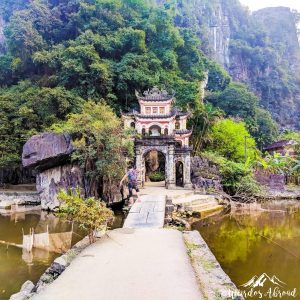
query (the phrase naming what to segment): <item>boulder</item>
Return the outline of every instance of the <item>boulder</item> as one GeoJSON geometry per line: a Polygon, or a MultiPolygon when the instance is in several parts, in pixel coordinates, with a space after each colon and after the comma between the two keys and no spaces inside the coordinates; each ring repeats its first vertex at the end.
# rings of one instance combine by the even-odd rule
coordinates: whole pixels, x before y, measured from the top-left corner
{"type": "Polygon", "coordinates": [[[66,134],[47,133],[43,133],[43,134],[32,136],[25,144],[23,148],[22,159],[22,163],[24,167],[28,167],[35,168],[40,171],[52,168],[63,164],[70,158],[70,154],[75,150],[72,144],[70,135],[66,134]]]}
{"type": "Polygon", "coordinates": [[[23,284],[19,293],[13,294],[10,298],[10,300],[24,300],[30,298],[32,292],[35,286],[34,285],[31,281],[28,280],[23,284]]]}
{"type": "Polygon", "coordinates": [[[191,179],[193,186],[197,189],[202,189],[203,191],[214,190],[218,191],[222,191],[222,187],[220,173],[217,166],[212,162],[205,158],[204,158],[196,156],[191,158],[191,179]]]}
{"type": "Polygon", "coordinates": [[[64,165],[55,167],[47,170],[45,170],[38,174],[37,179],[36,186],[40,196],[41,203],[42,209],[47,210],[53,211],[59,208],[60,203],[57,197],[57,193],[62,189],[67,190],[79,188],[83,188],[82,177],[82,171],[77,165],[69,164],[64,165]]]}

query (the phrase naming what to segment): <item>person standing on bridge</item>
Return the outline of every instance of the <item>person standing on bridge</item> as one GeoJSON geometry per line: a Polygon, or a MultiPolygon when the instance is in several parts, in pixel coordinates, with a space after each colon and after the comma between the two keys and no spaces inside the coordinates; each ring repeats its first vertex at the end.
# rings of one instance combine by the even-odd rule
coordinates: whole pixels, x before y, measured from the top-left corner
{"type": "Polygon", "coordinates": [[[124,176],[120,182],[120,186],[122,186],[123,182],[127,177],[128,179],[129,198],[129,206],[131,206],[134,204],[133,197],[133,190],[137,191],[136,192],[138,202],[140,201],[139,196],[138,178],[140,171],[139,169],[136,169],[136,167],[130,166],[127,173],[124,176]]]}

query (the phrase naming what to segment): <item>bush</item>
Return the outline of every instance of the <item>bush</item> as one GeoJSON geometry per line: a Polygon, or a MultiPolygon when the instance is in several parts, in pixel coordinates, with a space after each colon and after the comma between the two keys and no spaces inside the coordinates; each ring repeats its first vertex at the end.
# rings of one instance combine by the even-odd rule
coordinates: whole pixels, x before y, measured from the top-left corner
{"type": "Polygon", "coordinates": [[[258,194],[261,190],[261,188],[257,181],[253,178],[252,174],[250,174],[246,176],[241,178],[241,179],[237,185],[237,189],[236,193],[239,194],[253,195],[258,194]]]}
{"type": "Polygon", "coordinates": [[[149,175],[149,179],[153,182],[160,182],[165,180],[165,176],[162,172],[156,171],[158,172],[154,172],[149,175]]]}
{"type": "Polygon", "coordinates": [[[211,141],[211,145],[208,147],[220,155],[230,160],[238,162],[245,162],[245,138],[246,140],[247,159],[253,160],[255,156],[257,151],[254,139],[250,135],[248,131],[244,122],[240,122],[232,119],[223,119],[216,122],[212,127],[210,135],[211,141]]]}
{"type": "Polygon", "coordinates": [[[63,190],[59,192],[58,197],[59,200],[63,201],[59,214],[63,217],[65,217],[69,220],[78,223],[80,228],[87,230],[90,238],[90,243],[94,242],[94,233],[96,230],[100,230],[110,222],[113,220],[113,212],[105,206],[105,204],[94,198],[90,198],[86,199],[82,198],[79,189],[68,193],[63,190]]]}
{"type": "Polygon", "coordinates": [[[225,160],[221,165],[220,167],[221,171],[221,178],[222,178],[221,182],[223,186],[225,191],[230,194],[235,194],[237,191],[243,178],[250,175],[251,171],[251,170],[241,163],[232,162],[234,161],[225,160]]]}
{"type": "Polygon", "coordinates": [[[218,166],[221,178],[221,183],[225,192],[229,194],[233,195],[237,193],[243,193],[247,190],[257,191],[258,185],[254,180],[252,176],[252,169],[245,164],[241,163],[237,163],[229,160],[215,153],[211,152],[205,152],[201,155],[211,161],[218,166]],[[252,186],[251,190],[250,186],[246,186],[247,181],[249,181],[249,185],[253,185],[252,186]],[[245,190],[243,192],[242,188],[243,184],[245,187],[245,190]]]}

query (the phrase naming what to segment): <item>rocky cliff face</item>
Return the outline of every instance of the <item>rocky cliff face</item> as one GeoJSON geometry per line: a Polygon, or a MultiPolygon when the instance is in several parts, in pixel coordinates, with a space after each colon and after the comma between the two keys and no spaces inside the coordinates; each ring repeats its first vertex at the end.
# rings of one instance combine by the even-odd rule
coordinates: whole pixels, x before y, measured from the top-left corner
{"type": "MultiPolygon", "coordinates": [[[[229,21],[227,13],[222,4],[222,0],[195,0],[191,1],[187,0],[177,0],[175,6],[175,24],[180,27],[190,27],[194,29],[201,40],[201,48],[204,53],[225,67],[229,66],[229,53],[230,31],[229,21]]],[[[166,4],[167,0],[155,0],[160,5],[166,4]]]]}
{"type": "MultiPolygon", "coordinates": [[[[269,110],[274,118],[283,128],[300,129],[300,52],[295,13],[288,8],[283,7],[263,9],[251,14],[236,0],[176,0],[174,15],[176,25],[180,27],[190,27],[194,29],[201,40],[201,49],[208,56],[220,64],[229,72],[233,79],[249,85],[253,92],[259,97],[261,106],[269,110]]],[[[156,0],[159,5],[166,4],[167,0],[156,0]]]]}
{"type": "MultiPolygon", "coordinates": [[[[260,104],[271,113],[274,119],[280,124],[282,128],[296,129],[300,130],[300,78],[299,74],[300,68],[300,50],[297,32],[297,26],[294,13],[288,8],[280,7],[262,9],[248,16],[248,21],[244,24],[238,21],[238,25],[242,28],[245,24],[249,28],[232,30],[230,49],[230,64],[226,67],[233,79],[247,84],[260,99],[260,104]]],[[[231,24],[236,23],[235,16],[230,15],[231,24]]]]}
{"type": "Polygon", "coordinates": [[[5,45],[4,29],[5,23],[3,18],[1,14],[1,11],[0,13],[0,54],[4,53],[5,47],[4,43],[5,45]]]}
{"type": "MultiPolygon", "coordinates": [[[[40,198],[42,209],[47,210],[56,210],[60,205],[57,195],[61,189],[68,190],[80,189],[83,196],[94,196],[97,198],[101,196],[103,201],[112,202],[116,202],[121,201],[123,197],[126,197],[126,193],[120,193],[119,182],[101,182],[102,192],[99,196],[98,187],[99,182],[94,181],[92,187],[87,179],[87,175],[83,171],[76,163],[71,162],[71,154],[75,149],[72,143],[71,137],[67,134],[44,133],[38,135],[32,136],[25,144],[23,148],[22,159],[23,167],[28,168],[33,168],[36,172],[36,188],[40,198]]],[[[1,171],[0,178],[1,180],[1,171]]]]}
{"type": "Polygon", "coordinates": [[[23,166],[37,169],[36,186],[37,192],[39,193],[41,202],[42,209],[54,210],[59,207],[60,203],[56,196],[61,188],[66,190],[79,188],[83,189],[83,174],[79,167],[75,164],[70,164],[70,156],[74,149],[69,135],[65,134],[44,133],[42,134],[33,136],[26,142],[23,148],[22,159],[23,166]]]}

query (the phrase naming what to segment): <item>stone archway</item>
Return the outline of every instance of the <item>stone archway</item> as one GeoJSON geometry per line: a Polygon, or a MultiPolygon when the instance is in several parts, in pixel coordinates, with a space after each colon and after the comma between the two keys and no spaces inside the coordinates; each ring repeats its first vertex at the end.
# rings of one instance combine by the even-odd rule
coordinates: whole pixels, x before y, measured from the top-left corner
{"type": "MultiPolygon", "coordinates": [[[[161,153],[164,156],[165,160],[165,184],[166,188],[170,188],[175,187],[175,161],[174,163],[175,155],[175,147],[173,144],[169,145],[168,144],[160,145],[156,145],[154,140],[150,142],[153,145],[145,145],[144,143],[138,144],[140,143],[136,143],[135,154],[136,161],[136,165],[138,169],[144,169],[145,171],[145,159],[144,159],[148,152],[152,151],[156,151],[161,153]]],[[[139,183],[142,184],[143,182],[144,175],[143,177],[142,175],[139,183]]]]}

